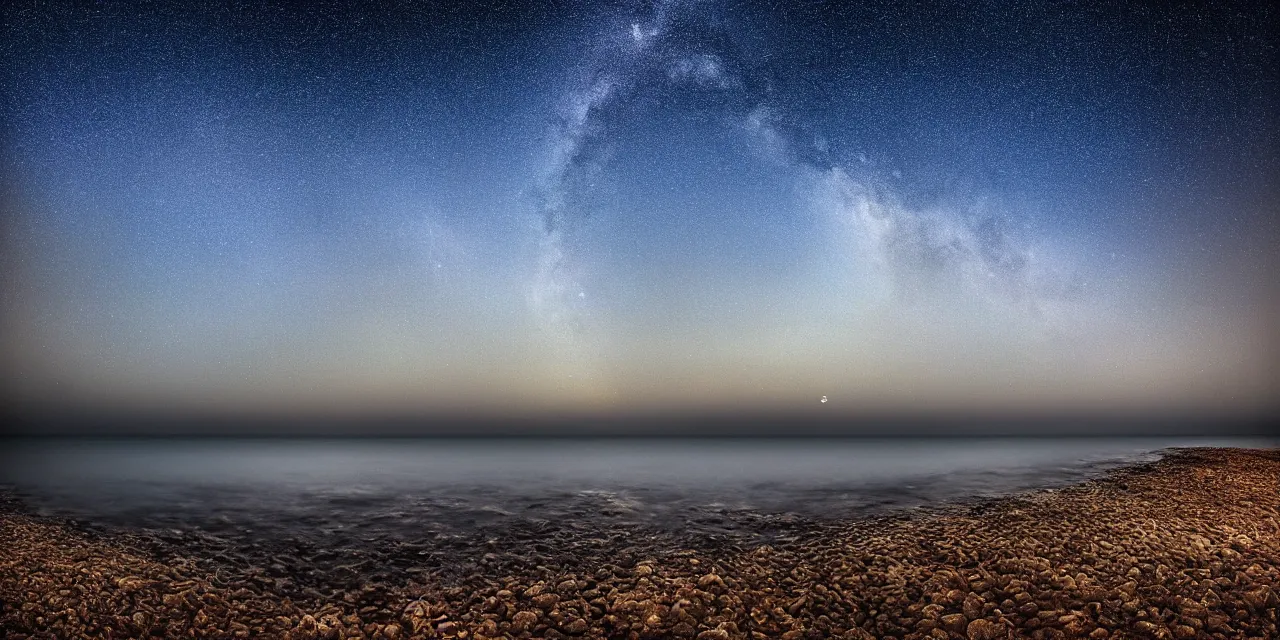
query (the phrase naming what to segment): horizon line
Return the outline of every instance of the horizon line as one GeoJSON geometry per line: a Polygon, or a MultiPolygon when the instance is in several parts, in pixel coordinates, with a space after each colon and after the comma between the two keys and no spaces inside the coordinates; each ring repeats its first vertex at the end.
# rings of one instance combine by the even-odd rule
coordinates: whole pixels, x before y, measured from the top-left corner
{"type": "Polygon", "coordinates": [[[623,412],[578,412],[510,414],[465,412],[321,415],[239,412],[136,411],[132,412],[9,411],[0,437],[170,437],[412,437],[435,438],[717,438],[840,437],[863,438],[927,437],[1206,436],[1269,436],[1275,433],[1271,426],[1279,412],[1264,410],[1246,412],[1024,411],[831,412],[650,410],[623,412]]]}

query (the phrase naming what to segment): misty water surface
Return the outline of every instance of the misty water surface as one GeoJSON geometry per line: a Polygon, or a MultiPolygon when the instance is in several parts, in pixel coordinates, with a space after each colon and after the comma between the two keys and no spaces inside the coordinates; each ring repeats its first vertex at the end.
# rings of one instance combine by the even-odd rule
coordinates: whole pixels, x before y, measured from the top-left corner
{"type": "Polygon", "coordinates": [[[8,447],[0,478],[41,513],[73,516],[97,524],[241,534],[300,529],[315,533],[362,532],[372,537],[415,538],[427,531],[461,533],[518,522],[584,523],[599,520],[685,531],[723,531],[748,526],[760,518],[797,517],[816,520],[858,516],[1069,485],[1122,465],[1158,459],[1161,450],[1174,446],[1257,446],[1264,443],[1234,440],[1101,439],[972,440],[932,441],[775,441],[575,441],[287,440],[29,441],[8,447]]]}

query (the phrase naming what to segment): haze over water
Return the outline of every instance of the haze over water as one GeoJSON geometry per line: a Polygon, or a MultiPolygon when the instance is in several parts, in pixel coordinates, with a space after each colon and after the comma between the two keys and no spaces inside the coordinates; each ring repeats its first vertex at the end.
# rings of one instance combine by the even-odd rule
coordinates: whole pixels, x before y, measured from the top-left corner
{"type": "Polygon", "coordinates": [[[817,519],[855,517],[1072,484],[1120,465],[1157,459],[1161,449],[1173,446],[1274,446],[1274,442],[1233,439],[1120,439],[841,441],[431,441],[365,440],[206,441],[177,439],[153,441],[30,441],[12,446],[4,455],[0,477],[41,510],[98,523],[205,532],[230,536],[358,534],[379,539],[417,540],[430,533],[474,534],[481,529],[539,522],[622,525],[705,533],[767,528],[778,516],[817,519]]]}

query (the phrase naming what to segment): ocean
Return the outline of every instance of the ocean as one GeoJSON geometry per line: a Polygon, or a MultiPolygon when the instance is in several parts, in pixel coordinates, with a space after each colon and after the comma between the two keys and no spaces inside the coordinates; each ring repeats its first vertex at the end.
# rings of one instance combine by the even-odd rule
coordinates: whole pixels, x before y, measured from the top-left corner
{"type": "Polygon", "coordinates": [[[961,502],[1071,485],[1120,466],[1155,460],[1165,448],[1187,446],[1274,446],[1258,439],[1176,439],[739,440],[433,440],[285,439],[29,440],[8,443],[0,458],[0,482],[38,514],[70,517],[92,526],[230,536],[302,535],[313,539],[336,535],[407,542],[428,535],[463,535],[522,524],[589,525],[597,523],[685,533],[762,535],[774,523],[797,519],[817,522],[940,507],[961,502]]]}

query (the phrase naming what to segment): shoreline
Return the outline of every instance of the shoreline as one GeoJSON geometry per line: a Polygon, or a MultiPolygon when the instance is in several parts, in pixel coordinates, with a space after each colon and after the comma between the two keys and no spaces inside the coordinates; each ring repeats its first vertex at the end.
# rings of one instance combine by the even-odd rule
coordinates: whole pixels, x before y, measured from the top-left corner
{"type": "Polygon", "coordinates": [[[25,514],[12,497],[0,503],[0,627],[12,637],[233,637],[326,638],[510,637],[873,638],[1278,637],[1276,611],[1280,594],[1280,451],[1273,449],[1177,449],[1155,462],[1125,467],[1071,487],[845,522],[804,523],[773,544],[747,544],[730,539],[682,546],[677,539],[635,540],[604,530],[542,540],[535,531],[480,548],[446,549],[466,571],[451,577],[412,566],[352,566],[337,592],[309,594],[255,566],[233,571],[228,564],[151,547],[135,536],[89,531],[68,521],[25,514]],[[539,556],[566,561],[563,568],[540,562],[539,556]]]}

